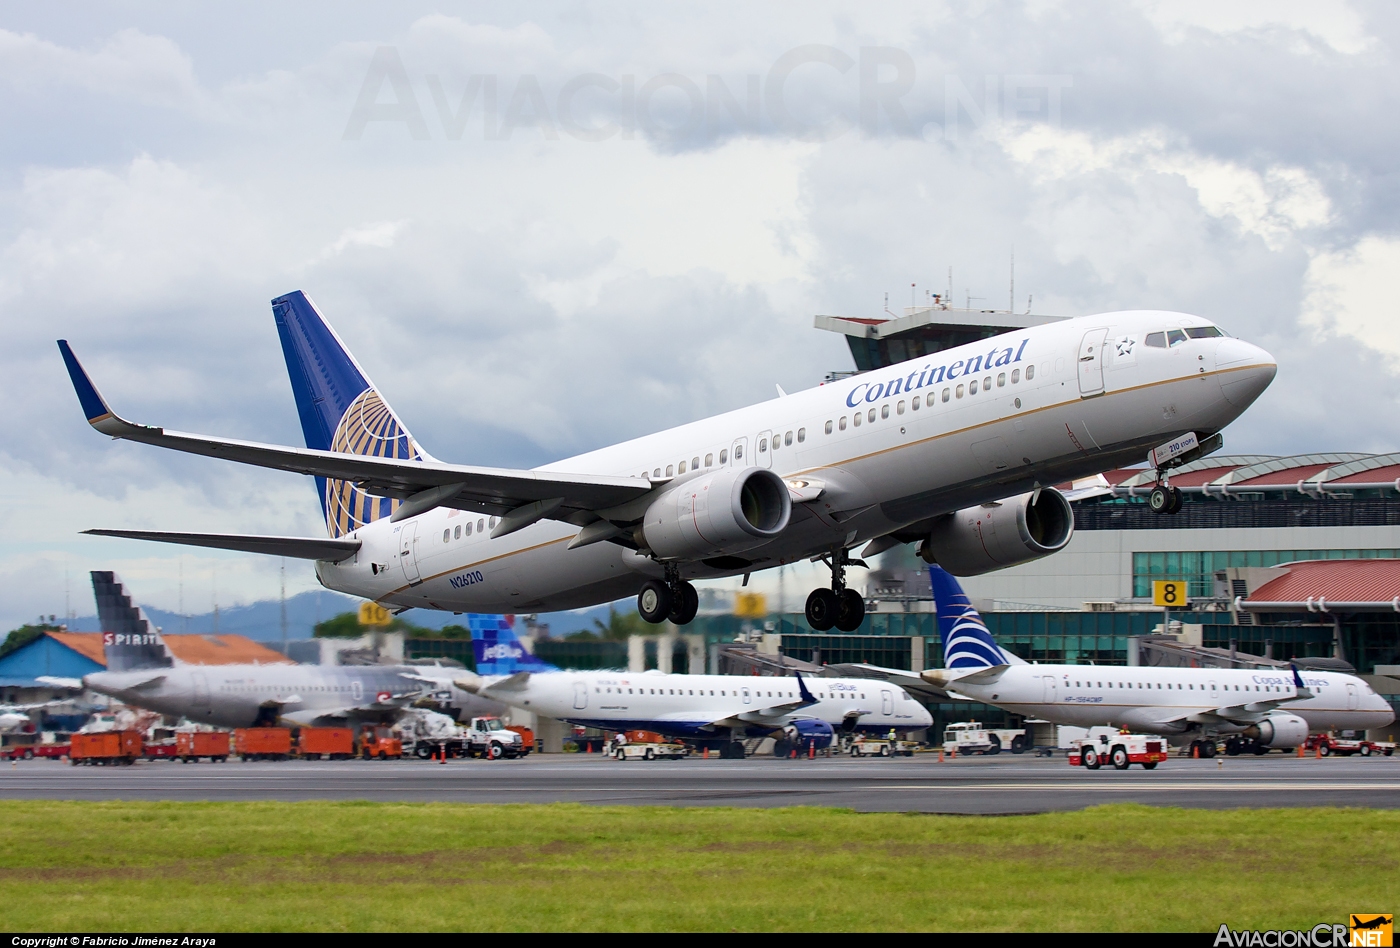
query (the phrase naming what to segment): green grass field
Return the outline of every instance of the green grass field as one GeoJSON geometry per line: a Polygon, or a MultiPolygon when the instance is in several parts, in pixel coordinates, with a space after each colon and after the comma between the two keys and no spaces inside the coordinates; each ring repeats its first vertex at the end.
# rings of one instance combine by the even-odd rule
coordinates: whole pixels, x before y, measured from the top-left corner
{"type": "Polygon", "coordinates": [[[455,930],[1045,930],[1138,931],[1300,927],[1345,920],[1347,912],[1390,912],[1400,906],[1400,875],[1396,871],[1400,811],[1321,809],[1206,811],[1119,805],[1070,813],[1000,817],[865,814],[818,808],[752,809],[341,803],[118,803],[6,802],[0,862],[0,893],[10,931],[455,930]]]}

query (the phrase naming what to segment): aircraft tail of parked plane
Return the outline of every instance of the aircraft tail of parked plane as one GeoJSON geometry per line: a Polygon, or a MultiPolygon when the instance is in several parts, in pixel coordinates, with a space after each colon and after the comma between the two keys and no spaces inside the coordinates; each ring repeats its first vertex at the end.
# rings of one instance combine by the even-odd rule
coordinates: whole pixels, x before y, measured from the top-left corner
{"type": "MultiPolygon", "coordinates": [[[[316,450],[402,460],[424,460],[427,456],[304,291],[295,291],[272,301],[273,311],[307,448],[316,450]]],[[[317,476],[316,483],[330,537],[339,538],[367,524],[391,515],[403,501],[388,497],[371,495],[348,480],[317,476]]]]}
{"type": "Polygon", "coordinates": [[[514,632],[512,616],[472,614],[468,616],[468,623],[472,634],[473,646],[477,674],[483,676],[507,676],[522,672],[538,673],[560,671],[557,667],[538,658],[519,639],[514,632]]]}
{"type": "Polygon", "coordinates": [[[178,662],[167,647],[157,628],[131,599],[119,578],[112,571],[90,571],[103,638],[107,671],[120,672],[174,667],[178,662]]]}
{"type": "Polygon", "coordinates": [[[1000,647],[995,641],[984,621],[954,577],[938,565],[930,565],[929,571],[944,653],[945,668],[975,670],[1011,665],[1026,664],[1023,660],[1000,647]]]}

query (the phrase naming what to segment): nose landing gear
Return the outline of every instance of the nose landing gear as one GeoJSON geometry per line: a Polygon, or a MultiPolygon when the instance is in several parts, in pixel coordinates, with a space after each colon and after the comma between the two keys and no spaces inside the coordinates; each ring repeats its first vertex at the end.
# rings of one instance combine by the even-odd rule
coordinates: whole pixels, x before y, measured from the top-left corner
{"type": "Polygon", "coordinates": [[[1165,472],[1163,472],[1161,479],[1148,496],[1148,506],[1153,512],[1160,515],[1175,515],[1181,510],[1183,503],[1183,495],[1179,488],[1169,486],[1165,472]]]}
{"type": "Polygon", "coordinates": [[[846,566],[867,567],[863,561],[850,558],[848,552],[843,547],[824,560],[830,565],[832,572],[832,585],[830,589],[818,588],[808,596],[804,615],[810,627],[816,631],[826,631],[834,627],[843,632],[852,632],[859,628],[865,615],[864,599],[860,594],[846,586],[845,571],[846,566]]]}
{"type": "Polygon", "coordinates": [[[667,620],[676,625],[686,625],[694,619],[698,610],[698,593],[693,585],[681,578],[678,565],[665,563],[665,581],[650,580],[645,583],[638,595],[638,612],[646,622],[657,624],[667,620]]]}

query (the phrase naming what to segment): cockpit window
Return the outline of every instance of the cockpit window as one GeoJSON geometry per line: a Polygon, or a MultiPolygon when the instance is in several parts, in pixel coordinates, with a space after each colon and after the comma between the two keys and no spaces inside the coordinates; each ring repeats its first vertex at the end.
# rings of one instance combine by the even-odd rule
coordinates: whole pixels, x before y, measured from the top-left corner
{"type": "Polygon", "coordinates": [[[1186,333],[1179,329],[1167,330],[1167,342],[1169,348],[1181,343],[1185,342],[1187,338],[1186,333]]]}
{"type": "Polygon", "coordinates": [[[1218,327],[1212,326],[1200,327],[1189,328],[1185,331],[1190,338],[1195,339],[1218,337],[1225,335],[1218,327]]]}
{"type": "Polygon", "coordinates": [[[1165,336],[1165,332],[1154,332],[1146,335],[1145,340],[1145,344],[1149,347],[1162,348],[1166,348],[1165,336]]]}

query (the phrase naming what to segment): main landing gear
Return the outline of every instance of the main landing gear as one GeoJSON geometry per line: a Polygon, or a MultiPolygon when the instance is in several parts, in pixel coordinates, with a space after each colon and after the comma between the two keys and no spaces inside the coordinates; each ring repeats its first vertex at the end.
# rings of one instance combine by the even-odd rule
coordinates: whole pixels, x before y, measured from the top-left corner
{"type": "Polygon", "coordinates": [[[679,567],[674,564],[664,564],[665,580],[650,580],[645,583],[638,595],[638,611],[645,621],[655,625],[668,620],[676,625],[686,625],[694,619],[698,610],[698,593],[693,585],[680,577],[679,567]]]}
{"type": "Polygon", "coordinates": [[[865,613],[863,597],[857,592],[847,587],[845,580],[845,568],[852,565],[865,566],[863,561],[851,559],[846,549],[839,549],[828,561],[832,571],[832,585],[830,589],[818,588],[809,595],[805,609],[805,617],[810,627],[816,631],[826,631],[834,627],[843,632],[854,632],[862,623],[865,613]]]}

